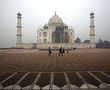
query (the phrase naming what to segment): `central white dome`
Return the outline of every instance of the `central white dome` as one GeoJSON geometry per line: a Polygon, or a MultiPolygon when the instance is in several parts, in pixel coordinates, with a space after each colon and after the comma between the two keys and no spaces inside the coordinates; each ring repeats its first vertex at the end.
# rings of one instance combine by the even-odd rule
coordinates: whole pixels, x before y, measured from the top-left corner
{"type": "Polygon", "coordinates": [[[59,16],[55,14],[55,15],[50,18],[48,22],[48,24],[62,24],[63,22],[63,21],[59,16]]]}

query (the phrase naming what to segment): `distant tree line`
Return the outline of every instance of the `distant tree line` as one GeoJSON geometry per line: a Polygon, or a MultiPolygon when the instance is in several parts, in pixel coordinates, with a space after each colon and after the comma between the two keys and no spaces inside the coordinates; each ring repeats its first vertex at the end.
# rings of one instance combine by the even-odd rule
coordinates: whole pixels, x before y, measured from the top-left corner
{"type": "MultiPolygon", "coordinates": [[[[104,40],[100,39],[99,40],[96,44],[96,48],[110,48],[110,41],[106,40],[102,41],[104,40]]],[[[78,36],[75,41],[75,43],[82,43],[80,42],[84,43],[90,43],[90,40],[85,40],[82,42],[80,38],[78,36]]]]}
{"type": "Polygon", "coordinates": [[[110,41],[105,40],[103,41],[102,39],[98,39],[100,40],[96,43],[96,48],[110,48],[110,41]]]}

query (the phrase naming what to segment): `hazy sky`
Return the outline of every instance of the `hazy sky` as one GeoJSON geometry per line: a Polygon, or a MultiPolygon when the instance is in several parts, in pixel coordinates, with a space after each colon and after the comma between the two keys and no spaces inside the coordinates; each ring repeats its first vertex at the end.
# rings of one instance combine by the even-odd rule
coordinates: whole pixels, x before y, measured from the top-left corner
{"type": "Polygon", "coordinates": [[[36,42],[36,33],[37,29],[47,23],[48,23],[49,18],[51,18],[56,10],[57,14],[58,15],[63,19],[64,23],[68,24],[68,25],[73,27],[75,32],[75,37],[79,36],[82,40],[87,39],[89,39],[89,18],[90,10],[93,9],[95,10],[95,16],[96,34],[96,40],[98,40],[100,38],[104,40],[110,40],[110,0],[0,0],[0,48],[7,47],[15,46],[16,44],[16,36],[17,28],[16,30],[17,20],[16,15],[19,10],[22,14],[23,19],[22,17],[23,30],[22,28],[23,36],[23,42],[36,42]]]}

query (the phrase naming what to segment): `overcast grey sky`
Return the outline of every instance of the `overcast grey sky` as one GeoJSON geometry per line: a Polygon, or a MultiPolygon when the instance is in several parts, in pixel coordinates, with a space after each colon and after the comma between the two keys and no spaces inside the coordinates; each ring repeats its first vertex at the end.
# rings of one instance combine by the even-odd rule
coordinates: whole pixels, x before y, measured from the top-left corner
{"type": "Polygon", "coordinates": [[[93,9],[95,10],[95,16],[96,34],[96,40],[98,40],[100,38],[104,40],[110,40],[110,0],[0,0],[0,48],[7,47],[15,46],[16,44],[16,33],[17,31],[16,26],[17,20],[16,15],[19,10],[22,14],[23,19],[22,17],[23,30],[22,28],[23,36],[23,42],[36,42],[36,33],[37,29],[47,23],[48,23],[49,18],[51,18],[56,10],[57,14],[58,15],[63,19],[64,23],[68,24],[68,25],[73,27],[75,32],[75,37],[79,36],[82,40],[87,39],[89,39],[89,18],[90,10],[93,9]]]}

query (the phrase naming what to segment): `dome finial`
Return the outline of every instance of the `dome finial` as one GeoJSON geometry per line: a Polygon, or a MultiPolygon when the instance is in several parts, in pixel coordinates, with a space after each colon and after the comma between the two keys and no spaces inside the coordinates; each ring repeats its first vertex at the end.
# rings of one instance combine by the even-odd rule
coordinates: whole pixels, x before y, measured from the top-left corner
{"type": "Polygon", "coordinates": [[[63,21],[56,13],[55,11],[55,15],[54,15],[49,19],[48,23],[51,24],[62,24],[63,22],[63,21]]]}

